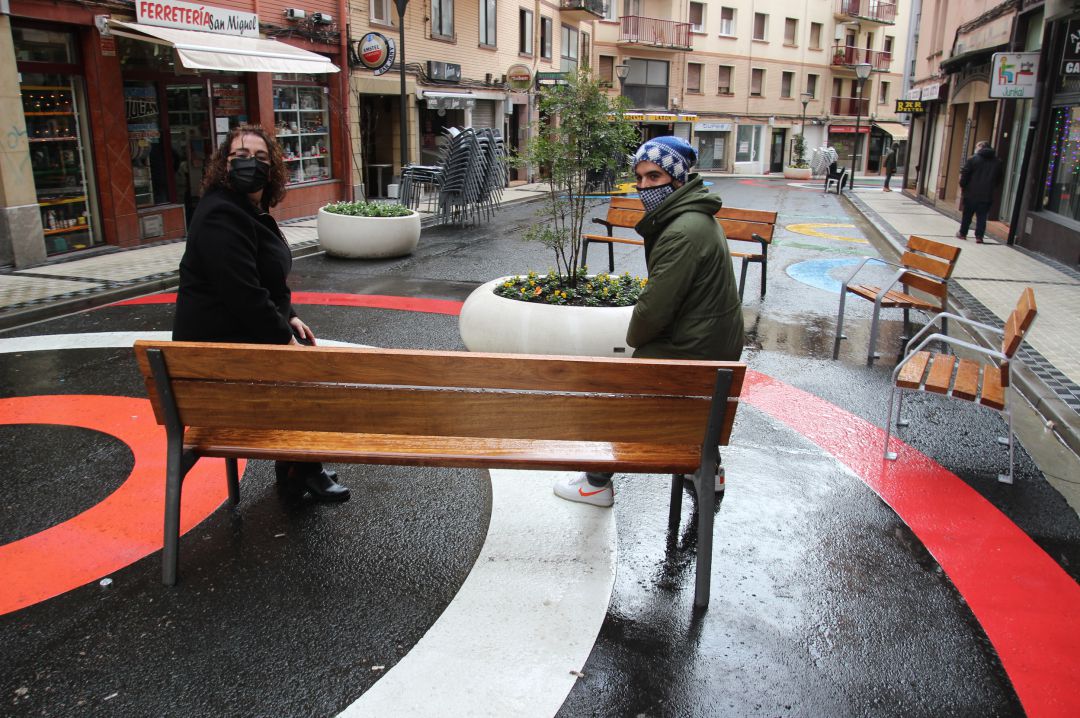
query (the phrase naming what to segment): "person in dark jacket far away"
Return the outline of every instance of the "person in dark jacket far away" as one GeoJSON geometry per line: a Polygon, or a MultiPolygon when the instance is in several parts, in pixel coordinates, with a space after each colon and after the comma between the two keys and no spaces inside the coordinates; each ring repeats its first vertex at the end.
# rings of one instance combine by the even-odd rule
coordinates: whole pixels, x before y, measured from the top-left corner
{"type": "MultiPolygon", "coordinates": [[[[627,343],[636,348],[633,357],[738,361],[744,342],[742,311],[728,246],[722,227],[714,217],[722,204],[720,197],[708,193],[700,176],[688,172],[697,160],[696,151],[686,142],[670,135],[646,141],[634,154],[633,163],[638,192],[646,211],[635,229],[643,237],[648,279],[635,307],[628,328],[627,343]]],[[[578,474],[556,482],[554,490],[557,497],[604,507],[613,505],[612,474],[596,472],[578,474]]],[[[717,474],[716,491],[723,491],[723,477],[717,474]]]]}
{"type": "Polygon", "coordinates": [[[887,192],[891,192],[890,183],[892,176],[895,172],[896,166],[897,149],[895,144],[892,144],[885,156],[884,160],[885,178],[883,187],[883,191],[887,192]]]}
{"type": "Polygon", "coordinates": [[[1001,177],[1002,171],[1001,162],[988,142],[981,141],[976,144],[976,153],[966,161],[961,170],[959,184],[962,190],[962,215],[960,229],[956,235],[958,239],[965,240],[973,215],[975,216],[975,241],[983,244],[989,210],[993,199],[993,192],[1001,177]]]}
{"type": "MultiPolygon", "coordinates": [[[[260,127],[250,126],[232,129],[210,159],[202,185],[203,194],[193,216],[179,271],[179,282],[172,340],[181,341],[315,345],[315,335],[291,307],[291,292],[286,282],[292,263],[290,248],[268,209],[282,200],[287,175],[278,143],[260,127]]],[[[278,461],[275,467],[280,490],[289,498],[300,498],[309,491],[316,500],[334,502],[349,500],[350,490],[336,482],[336,473],[325,471],[320,463],[278,461]]]]}

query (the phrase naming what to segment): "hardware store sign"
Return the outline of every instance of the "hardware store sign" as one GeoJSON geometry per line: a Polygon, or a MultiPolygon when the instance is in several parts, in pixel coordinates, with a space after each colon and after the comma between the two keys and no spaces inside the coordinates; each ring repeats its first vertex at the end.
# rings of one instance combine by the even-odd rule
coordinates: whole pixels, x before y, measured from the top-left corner
{"type": "Polygon", "coordinates": [[[258,15],[222,8],[173,0],[135,0],[137,21],[142,24],[181,29],[251,37],[259,37],[259,24],[258,15]]]}

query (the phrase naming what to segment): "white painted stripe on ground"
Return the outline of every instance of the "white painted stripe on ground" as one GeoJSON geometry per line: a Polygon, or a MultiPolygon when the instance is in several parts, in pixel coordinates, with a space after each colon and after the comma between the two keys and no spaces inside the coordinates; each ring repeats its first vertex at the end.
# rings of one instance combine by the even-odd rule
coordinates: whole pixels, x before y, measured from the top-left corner
{"type": "MultiPolygon", "coordinates": [[[[8,353],[76,349],[111,348],[131,347],[137,339],[167,341],[171,339],[171,331],[147,331],[145,332],[114,332],[46,335],[0,339],[0,354],[8,353]]],[[[319,339],[320,346],[342,346],[361,347],[367,345],[362,345],[331,340],[319,339]]]]}
{"type": "Polygon", "coordinates": [[[491,470],[492,510],[487,537],[472,571],[446,610],[413,649],[366,693],[340,714],[345,717],[406,715],[471,716],[554,716],[577,679],[570,671],[581,671],[603,623],[614,584],[616,564],[616,535],[613,511],[560,500],[552,492],[552,485],[563,473],[491,470]]]}

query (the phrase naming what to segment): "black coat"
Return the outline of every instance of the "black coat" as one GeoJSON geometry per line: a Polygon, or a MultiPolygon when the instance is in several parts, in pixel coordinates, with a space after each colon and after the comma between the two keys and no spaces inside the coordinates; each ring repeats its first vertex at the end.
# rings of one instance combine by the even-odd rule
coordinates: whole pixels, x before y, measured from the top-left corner
{"type": "Polygon", "coordinates": [[[994,149],[984,146],[966,161],[961,170],[959,183],[963,191],[963,198],[965,202],[989,202],[993,200],[993,191],[1001,176],[1001,161],[997,158],[994,149]]]}
{"type": "Polygon", "coordinates": [[[212,189],[203,196],[194,213],[179,270],[179,285],[172,339],[179,341],[201,341],[287,344],[293,335],[288,320],[294,315],[291,306],[291,292],[286,282],[292,263],[291,252],[274,219],[251,203],[245,195],[226,189],[212,189]]]}

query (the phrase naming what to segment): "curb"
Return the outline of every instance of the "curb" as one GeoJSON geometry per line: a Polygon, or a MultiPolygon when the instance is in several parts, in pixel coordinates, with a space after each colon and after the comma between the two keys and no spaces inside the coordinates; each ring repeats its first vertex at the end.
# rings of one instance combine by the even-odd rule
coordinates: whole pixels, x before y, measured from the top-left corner
{"type": "MultiPolygon", "coordinates": [[[[1061,399],[1025,362],[1021,361],[1013,371],[1014,387],[1059,438],[1074,453],[1080,456],[1080,415],[1061,399]]],[[[906,242],[905,238],[862,200],[852,193],[846,191],[843,196],[881,236],[897,256],[901,255],[906,242]]],[[[963,316],[970,316],[974,313],[968,305],[981,305],[959,286],[954,284],[947,301],[947,310],[963,316]],[[968,297],[968,303],[957,300],[957,293],[968,297]]],[[[972,336],[979,345],[988,349],[1000,348],[1000,338],[985,331],[964,327],[965,332],[972,336]]]]}

